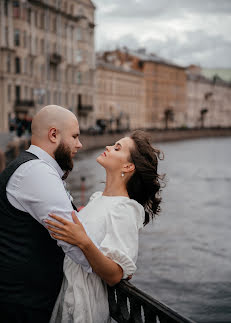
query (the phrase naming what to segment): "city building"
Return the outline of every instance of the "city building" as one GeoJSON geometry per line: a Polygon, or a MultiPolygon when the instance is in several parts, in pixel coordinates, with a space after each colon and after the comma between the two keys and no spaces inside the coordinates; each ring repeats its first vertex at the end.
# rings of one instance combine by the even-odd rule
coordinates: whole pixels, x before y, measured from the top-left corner
{"type": "Polygon", "coordinates": [[[200,67],[194,65],[190,65],[187,70],[187,126],[191,128],[200,127],[231,127],[231,83],[223,80],[219,77],[215,75],[212,79],[206,77],[202,75],[200,67]]]}
{"type": "Polygon", "coordinates": [[[95,103],[95,115],[96,123],[101,127],[103,123],[108,131],[122,131],[122,130],[143,128],[145,123],[144,116],[145,94],[143,73],[132,69],[128,66],[124,65],[120,66],[98,59],[96,65],[96,80],[95,103]]]}
{"type": "Polygon", "coordinates": [[[118,67],[122,67],[128,70],[142,73],[144,83],[144,99],[141,107],[142,119],[141,119],[143,123],[142,128],[150,129],[173,128],[186,126],[186,77],[185,68],[159,57],[154,54],[147,54],[145,49],[134,51],[125,48],[112,51],[103,52],[97,56],[105,62],[118,67]]]}
{"type": "Polygon", "coordinates": [[[30,0],[13,1],[9,0],[1,0],[0,5],[0,103],[0,131],[7,131],[9,116],[15,114],[19,116],[32,115],[44,105],[51,104],[57,104],[72,110],[78,117],[81,129],[86,129],[94,123],[93,107],[94,103],[94,84],[95,64],[94,41],[94,14],[95,8],[91,0],[48,0],[44,1],[30,0]]]}

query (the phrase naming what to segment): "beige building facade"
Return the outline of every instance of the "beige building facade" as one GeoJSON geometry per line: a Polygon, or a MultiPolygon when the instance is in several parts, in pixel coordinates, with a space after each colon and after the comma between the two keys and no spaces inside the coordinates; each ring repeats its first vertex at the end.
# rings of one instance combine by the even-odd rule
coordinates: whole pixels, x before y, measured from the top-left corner
{"type": "Polygon", "coordinates": [[[117,50],[101,53],[101,59],[114,65],[123,67],[141,73],[144,85],[144,98],[142,106],[142,128],[149,129],[175,128],[184,126],[186,121],[186,77],[185,68],[182,67],[159,57],[154,54],[147,54],[145,50],[132,51],[126,48],[117,50]]]}
{"type": "Polygon", "coordinates": [[[0,5],[0,103],[0,131],[8,131],[8,120],[11,113],[32,115],[44,105],[51,104],[61,105],[71,110],[77,115],[82,129],[86,129],[94,123],[93,109],[94,103],[94,84],[95,64],[94,41],[94,14],[95,8],[91,0],[47,0],[42,1],[28,0],[21,1],[1,0],[0,5]]]}
{"type": "Polygon", "coordinates": [[[118,66],[101,60],[97,60],[96,77],[95,118],[97,123],[101,121],[105,122],[108,131],[111,131],[143,128],[145,121],[144,107],[145,101],[145,97],[143,73],[126,68],[126,66],[118,66]]]}
{"type": "Polygon", "coordinates": [[[187,125],[189,128],[204,127],[231,127],[231,84],[215,76],[212,80],[202,75],[200,69],[195,69],[193,66],[188,68],[187,75],[187,125]]]}

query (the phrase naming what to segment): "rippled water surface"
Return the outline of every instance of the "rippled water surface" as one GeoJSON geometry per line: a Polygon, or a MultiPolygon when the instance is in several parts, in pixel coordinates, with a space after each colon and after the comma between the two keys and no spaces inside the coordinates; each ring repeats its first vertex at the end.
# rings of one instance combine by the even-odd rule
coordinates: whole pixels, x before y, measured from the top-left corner
{"type": "MultiPolygon", "coordinates": [[[[160,173],[166,173],[167,184],[163,191],[162,211],[159,217],[141,231],[139,254],[137,265],[138,269],[131,282],[154,297],[164,302],[182,314],[198,322],[209,322],[214,323],[231,322],[231,138],[210,138],[170,143],[155,144],[165,153],[165,160],[160,163],[160,173]]],[[[103,150],[99,150],[79,154],[75,162],[75,167],[69,178],[69,183],[76,205],[81,204],[80,183],[80,176],[86,177],[85,185],[86,189],[85,196],[86,201],[93,191],[103,190],[104,170],[96,163],[95,159],[103,150]]]]}

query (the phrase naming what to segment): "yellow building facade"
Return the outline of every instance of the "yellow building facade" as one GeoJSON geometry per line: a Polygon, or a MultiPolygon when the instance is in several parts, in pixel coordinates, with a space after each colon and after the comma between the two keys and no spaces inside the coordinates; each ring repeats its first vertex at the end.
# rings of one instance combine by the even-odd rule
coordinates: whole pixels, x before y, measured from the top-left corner
{"type": "Polygon", "coordinates": [[[98,59],[97,63],[96,74],[95,107],[95,119],[97,123],[101,120],[105,122],[108,130],[111,131],[143,128],[145,120],[144,109],[145,97],[143,73],[129,69],[124,66],[117,66],[98,59]]]}
{"type": "Polygon", "coordinates": [[[186,121],[186,77],[185,68],[174,64],[152,54],[146,54],[145,50],[133,51],[126,49],[114,50],[116,51],[105,52],[100,55],[101,59],[106,62],[118,67],[122,67],[128,70],[139,72],[142,79],[143,87],[139,88],[143,90],[143,97],[141,109],[142,113],[142,128],[149,129],[174,128],[184,126],[186,121]]]}

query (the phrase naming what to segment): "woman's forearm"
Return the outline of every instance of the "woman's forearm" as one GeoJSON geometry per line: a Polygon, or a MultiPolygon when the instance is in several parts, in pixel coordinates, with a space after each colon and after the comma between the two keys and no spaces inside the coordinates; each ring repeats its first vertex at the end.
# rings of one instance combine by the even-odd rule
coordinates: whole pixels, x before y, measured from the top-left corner
{"type": "Polygon", "coordinates": [[[53,214],[49,216],[59,222],[55,222],[47,219],[44,221],[48,224],[47,229],[52,232],[51,235],[56,239],[61,240],[73,245],[77,245],[83,252],[94,272],[110,285],[114,285],[122,279],[123,275],[123,271],[121,267],[116,263],[107,257],[96,247],[92,241],[88,236],[83,226],[80,222],[76,216],[74,212],[72,212],[72,215],[74,223],[73,223],[53,214]]]}
{"type": "Polygon", "coordinates": [[[123,271],[121,267],[116,263],[112,260],[105,256],[94,244],[91,240],[92,239],[88,238],[84,242],[80,247],[86,257],[94,272],[104,280],[108,285],[112,286],[116,284],[122,279],[123,275],[123,271]]]}

